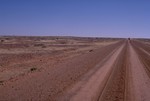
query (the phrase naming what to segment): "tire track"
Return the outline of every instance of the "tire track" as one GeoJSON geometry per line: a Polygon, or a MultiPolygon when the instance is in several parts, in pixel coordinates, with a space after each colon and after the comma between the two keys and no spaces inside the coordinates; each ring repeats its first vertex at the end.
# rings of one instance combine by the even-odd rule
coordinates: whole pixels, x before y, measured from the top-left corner
{"type": "Polygon", "coordinates": [[[127,58],[128,54],[127,56],[127,42],[123,50],[116,60],[114,66],[113,64],[113,69],[110,75],[103,91],[102,94],[101,93],[97,101],[124,101],[125,97],[125,88],[126,72],[127,58]]]}
{"type": "Polygon", "coordinates": [[[85,81],[84,78],[76,85],[72,88],[73,89],[69,91],[67,95],[63,95],[68,97],[64,99],[62,98],[60,98],[59,101],[96,101],[103,90],[104,86],[105,86],[107,81],[110,76],[111,73],[114,68],[113,66],[118,64],[119,63],[115,61],[118,61],[118,56],[119,56],[123,54],[122,50],[124,50],[124,45],[123,45],[118,49],[117,49],[115,53],[108,59],[107,60],[94,74],[85,81]],[[71,97],[66,96],[68,95],[71,95],[71,97]],[[77,90],[78,89],[80,90],[77,90]]]}
{"type": "Polygon", "coordinates": [[[135,49],[134,48],[130,43],[129,46],[129,57],[130,55],[129,60],[130,64],[128,68],[129,68],[129,84],[128,88],[127,88],[129,92],[127,101],[149,101],[150,97],[150,80],[145,70],[145,68],[138,56],[138,54],[137,54],[135,49]]]}
{"type": "Polygon", "coordinates": [[[149,47],[146,45],[137,41],[133,41],[132,44],[133,47],[137,53],[139,58],[143,64],[145,69],[145,70],[149,76],[150,78],[150,60],[149,47]]]}

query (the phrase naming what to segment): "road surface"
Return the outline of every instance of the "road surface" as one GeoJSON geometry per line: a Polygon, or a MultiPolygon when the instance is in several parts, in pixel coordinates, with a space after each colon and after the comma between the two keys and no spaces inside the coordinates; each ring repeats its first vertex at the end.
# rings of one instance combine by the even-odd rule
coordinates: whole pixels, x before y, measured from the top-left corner
{"type": "Polygon", "coordinates": [[[32,73],[19,77],[14,78],[6,82],[0,84],[0,101],[150,101],[150,46],[140,41],[136,40],[124,40],[117,43],[105,46],[85,54],[80,55],[57,64],[55,67],[48,67],[41,71],[32,73]]]}

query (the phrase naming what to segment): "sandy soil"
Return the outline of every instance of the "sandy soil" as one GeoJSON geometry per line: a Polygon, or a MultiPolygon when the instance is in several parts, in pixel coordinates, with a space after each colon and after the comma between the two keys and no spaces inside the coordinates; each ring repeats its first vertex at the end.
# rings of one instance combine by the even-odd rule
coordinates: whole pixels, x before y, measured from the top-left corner
{"type": "Polygon", "coordinates": [[[36,68],[39,72],[40,71],[44,68],[52,66],[51,67],[68,59],[87,53],[101,47],[111,44],[115,43],[119,40],[112,41],[112,40],[105,41],[104,43],[103,39],[95,39],[73,38],[69,39],[64,37],[48,37],[50,38],[44,37],[9,37],[3,38],[3,37],[0,39],[5,41],[3,42],[1,42],[0,45],[0,81],[6,81],[10,79],[30,73],[32,68],[36,68]]]}
{"type": "Polygon", "coordinates": [[[65,101],[84,101],[82,100],[87,101],[94,101],[98,99],[100,91],[104,88],[108,78],[109,77],[113,67],[111,66],[115,65],[114,62],[115,62],[123,47],[122,45],[120,48],[119,46],[119,50],[118,48],[116,52],[116,50],[112,52],[114,54],[109,54],[111,55],[107,57],[103,60],[105,61],[100,61],[100,63],[99,63],[94,67],[93,68],[90,72],[85,75],[85,77],[81,77],[83,78],[70,90],[69,90],[68,94],[69,92],[68,97],[66,94],[65,96],[66,98],[65,99],[61,98],[59,100],[61,101],[63,99],[65,101]],[[104,62],[106,63],[103,63],[104,62]]]}
{"type": "Polygon", "coordinates": [[[0,93],[0,101],[149,101],[150,99],[150,49],[149,45],[140,40],[110,39],[97,39],[83,38],[61,38],[53,37],[49,39],[41,38],[30,38],[24,37],[22,38],[10,38],[1,43],[0,69],[0,93]],[[23,44],[23,46],[19,45],[18,40],[23,44]],[[15,50],[12,53],[11,50],[15,50]],[[12,41],[13,45],[10,44],[12,41]]]}
{"type": "Polygon", "coordinates": [[[130,56],[129,60],[130,62],[130,75],[129,73],[130,77],[130,82],[129,87],[130,91],[129,100],[132,101],[149,101],[150,99],[150,80],[147,74],[143,65],[139,59],[138,56],[134,50],[132,46],[129,46],[130,56]]]}

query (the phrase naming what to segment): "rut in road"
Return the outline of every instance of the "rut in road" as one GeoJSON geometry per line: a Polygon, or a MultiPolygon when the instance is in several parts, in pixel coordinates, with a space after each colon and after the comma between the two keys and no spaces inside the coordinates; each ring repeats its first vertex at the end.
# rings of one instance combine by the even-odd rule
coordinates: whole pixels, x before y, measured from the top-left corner
{"type": "Polygon", "coordinates": [[[143,50],[149,50],[149,48],[143,44],[143,46],[141,43],[137,43],[133,41],[132,42],[128,41],[126,49],[126,51],[122,56],[117,62],[121,62],[119,63],[118,64],[118,68],[114,69],[108,81],[106,86],[103,91],[100,97],[99,101],[150,101],[150,73],[149,71],[150,67],[149,62],[150,64],[150,56],[145,52],[143,50]],[[141,49],[139,48],[142,48],[142,51],[141,49]]]}
{"type": "Polygon", "coordinates": [[[140,59],[142,63],[143,63],[147,73],[149,76],[150,78],[150,47],[147,45],[137,41],[134,41],[133,43],[132,41],[132,45],[134,46],[136,52],[137,52],[140,59]]]}
{"type": "Polygon", "coordinates": [[[129,68],[129,82],[128,86],[129,84],[128,89],[127,87],[129,93],[127,94],[129,94],[127,100],[128,101],[150,101],[150,79],[146,71],[147,71],[147,70],[141,59],[143,58],[140,59],[141,55],[142,54],[138,54],[140,53],[136,51],[139,51],[135,46],[130,44],[129,47],[130,52],[128,53],[130,53],[130,57],[129,60],[130,64],[128,68],[129,68]]]}
{"type": "Polygon", "coordinates": [[[121,47],[111,56],[107,59],[107,60],[92,76],[88,77],[88,80],[84,81],[84,78],[75,86],[69,91],[67,95],[63,95],[63,96],[67,97],[64,99],[60,98],[62,99],[59,101],[149,101],[150,99],[150,79],[145,69],[145,65],[143,64],[141,59],[139,58],[138,49],[137,49],[133,46],[132,45],[130,41],[126,41],[122,47],[121,47]]]}
{"type": "MultiPolygon", "coordinates": [[[[102,93],[105,86],[106,84],[107,86],[107,82],[110,77],[113,71],[115,74],[114,68],[115,70],[119,69],[117,68],[119,62],[119,65],[121,65],[122,65],[122,63],[120,64],[120,61],[118,62],[117,61],[121,59],[119,58],[126,52],[126,48],[125,45],[123,45],[118,49],[117,49],[113,55],[106,59],[108,60],[101,66],[99,65],[100,67],[99,68],[92,76],[88,77],[88,81],[87,78],[85,82],[86,74],[85,77],[82,78],[80,82],[73,87],[68,93],[68,95],[66,95],[62,96],[67,98],[61,98],[57,101],[97,101],[100,97],[99,95],[102,93]]],[[[120,88],[117,88],[117,90],[115,95],[119,93],[116,93],[118,92],[120,88]]],[[[124,83],[124,79],[122,82],[119,77],[120,82],[124,83]]],[[[123,93],[121,96],[124,96],[124,90],[123,93]]],[[[124,89],[124,84],[123,87],[124,89]]],[[[122,59],[121,61],[123,61],[122,59]]],[[[120,72],[120,69],[119,70],[120,72]]],[[[121,78],[122,80],[122,77],[121,78]]],[[[122,90],[122,87],[121,88],[122,90]]]]}
{"type": "Polygon", "coordinates": [[[114,69],[111,72],[110,77],[109,77],[107,82],[104,88],[104,89],[100,95],[98,100],[96,101],[124,101],[125,97],[125,91],[126,77],[126,73],[127,61],[128,53],[128,49],[127,42],[122,51],[115,62],[115,63],[112,68],[114,69]]]}

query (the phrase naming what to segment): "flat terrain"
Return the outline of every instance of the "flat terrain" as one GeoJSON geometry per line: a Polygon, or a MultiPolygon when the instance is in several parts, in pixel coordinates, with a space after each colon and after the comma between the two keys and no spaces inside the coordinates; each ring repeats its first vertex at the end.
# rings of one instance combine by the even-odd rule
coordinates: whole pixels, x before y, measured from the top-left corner
{"type": "Polygon", "coordinates": [[[150,40],[146,39],[125,39],[103,38],[91,38],[69,37],[9,37],[5,36],[0,38],[0,101],[150,101],[150,40]]]}

